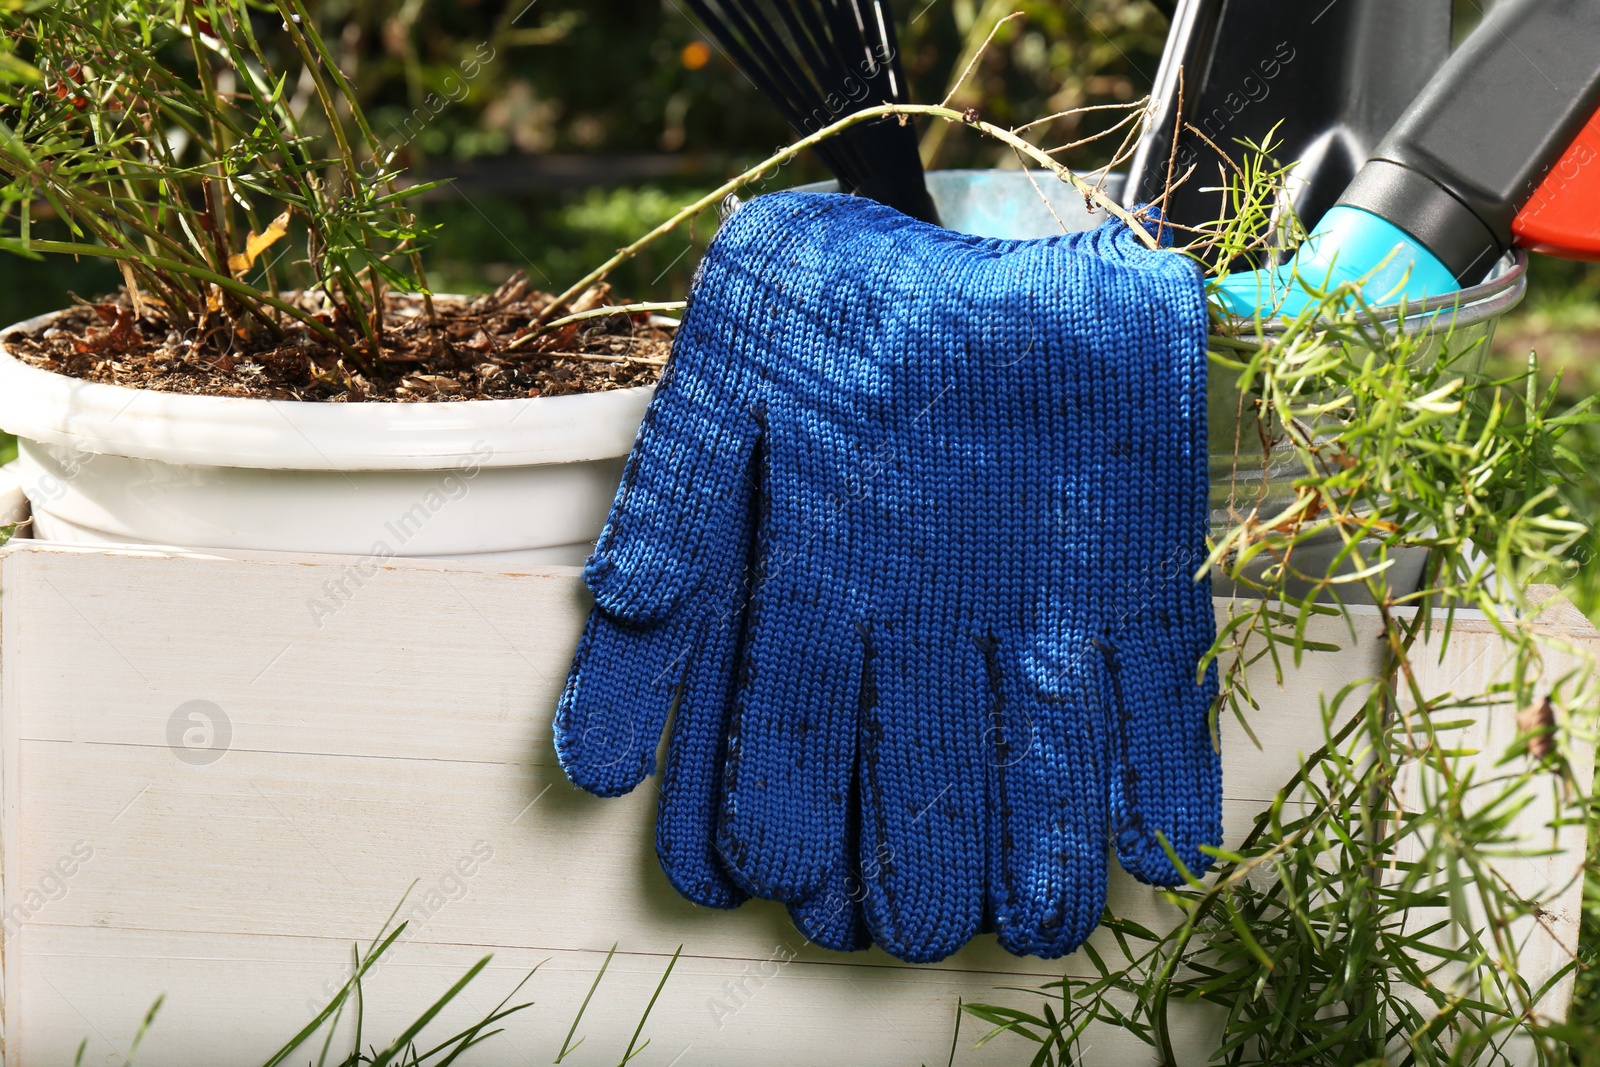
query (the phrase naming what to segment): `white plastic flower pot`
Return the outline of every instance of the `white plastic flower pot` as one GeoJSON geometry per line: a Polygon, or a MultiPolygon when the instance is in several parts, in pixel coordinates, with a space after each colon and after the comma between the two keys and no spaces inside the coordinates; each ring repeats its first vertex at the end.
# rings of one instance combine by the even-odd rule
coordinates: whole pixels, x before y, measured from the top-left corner
{"type": "MultiPolygon", "coordinates": [[[[22,438],[18,472],[35,515],[34,537],[55,541],[147,543],[187,547],[581,563],[598,535],[652,389],[648,387],[552,398],[428,403],[304,403],[161,393],[88,383],[26,366],[0,350],[0,427],[22,438]]],[[[931,172],[927,183],[945,226],[986,237],[1027,238],[1092,227],[1103,220],[1071,186],[1019,170],[931,172]]],[[[1272,448],[1250,415],[1243,422],[1234,383],[1218,374],[1210,392],[1212,526],[1224,530],[1241,510],[1273,514],[1291,501],[1301,462],[1291,448],[1272,448]]],[[[1444,347],[1486,350],[1496,322],[1525,293],[1525,258],[1518,254],[1480,286],[1418,306],[1409,329],[1424,328],[1431,340],[1416,358],[1435,358],[1444,347]]],[[[1398,588],[1415,588],[1426,553],[1407,549],[1392,573],[1398,588]]],[[[1341,554],[1342,541],[1296,549],[1309,571],[1341,554]]],[[[1122,176],[1109,175],[1104,186],[1114,194],[1122,176]]]]}
{"type": "MultiPolygon", "coordinates": [[[[0,427],[20,438],[14,473],[33,508],[32,536],[51,541],[147,544],[220,549],[581,564],[600,530],[652,389],[646,387],[546,398],[430,403],[315,403],[157,392],[88,382],[28,366],[0,348],[0,427]]],[[[49,316],[19,324],[24,330],[40,326],[49,316]]]]}

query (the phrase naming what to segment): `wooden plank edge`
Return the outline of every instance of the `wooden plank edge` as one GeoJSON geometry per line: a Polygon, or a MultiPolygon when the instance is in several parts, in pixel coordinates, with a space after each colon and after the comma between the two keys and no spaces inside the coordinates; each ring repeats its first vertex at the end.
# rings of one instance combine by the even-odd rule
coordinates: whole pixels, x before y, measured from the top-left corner
{"type": "MultiPolygon", "coordinates": [[[[228,562],[283,566],[347,566],[351,560],[365,557],[337,554],[282,552],[257,550],[193,549],[161,546],[69,543],[19,538],[0,548],[0,561],[17,554],[90,555],[136,559],[180,560],[221,563],[228,562]]],[[[522,577],[571,578],[581,576],[582,567],[556,564],[515,564],[396,556],[374,564],[382,571],[429,573],[475,573],[522,577]]],[[[1553,586],[1529,587],[1529,600],[1536,605],[1549,605],[1537,618],[1556,629],[1571,632],[1576,636],[1600,637],[1593,624],[1574,609],[1557,610],[1565,602],[1553,586]]],[[[1468,632],[1496,630],[1485,615],[1476,609],[1461,609],[1454,613],[1454,623],[1468,632]]],[[[1352,621],[1381,619],[1381,609],[1368,605],[1346,605],[1338,610],[1352,621]]],[[[1250,597],[1213,597],[1220,614],[1237,602],[1254,611],[1260,602],[1250,597]]],[[[1390,610],[1396,617],[1409,618],[1415,614],[1415,607],[1399,606],[1390,610]]],[[[1328,621],[1338,621],[1338,615],[1329,615],[1328,621]]]]}

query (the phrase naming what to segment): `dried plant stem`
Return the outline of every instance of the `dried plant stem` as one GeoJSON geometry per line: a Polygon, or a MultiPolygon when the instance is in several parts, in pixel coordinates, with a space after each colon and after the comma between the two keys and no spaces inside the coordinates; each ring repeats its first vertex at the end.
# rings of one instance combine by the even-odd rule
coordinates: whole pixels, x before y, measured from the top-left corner
{"type": "MultiPolygon", "coordinates": [[[[1099,140],[1132,123],[1137,129],[1141,123],[1142,115],[1133,111],[1108,128],[1085,137],[1047,149],[1047,154],[1053,155],[1076,148],[1099,140]]],[[[1016,127],[1016,132],[1020,132],[1028,127],[1016,127]]]]}
{"type": "MultiPolygon", "coordinates": [[[[546,330],[585,320],[600,318],[618,314],[631,314],[651,312],[682,311],[687,305],[686,301],[672,301],[670,302],[647,302],[601,307],[573,314],[542,324],[542,328],[546,330]]],[[[518,338],[503,350],[507,351],[517,350],[538,336],[539,332],[535,331],[518,338]]]]}
{"type": "MultiPolygon", "coordinates": [[[[284,0],[277,0],[277,7],[315,88],[337,146],[344,171],[344,182],[353,198],[360,198],[361,191],[358,162],[340,119],[336,101],[321,73],[321,58],[328,52],[314,48],[306,33],[311,24],[298,5],[284,0]]],[[[358,305],[351,308],[351,316],[366,338],[371,359],[358,357],[356,361],[362,370],[375,374],[382,349],[383,314],[384,306],[382,282],[375,270],[369,276],[372,307],[370,314],[358,305]]],[[[345,287],[347,300],[356,305],[355,295],[361,291],[358,281],[351,277],[345,287]]],[[[363,232],[362,242],[369,256],[374,256],[368,236],[363,232]]],[[[328,69],[337,69],[330,61],[328,69]]]]}
{"type": "MultiPolygon", "coordinates": [[[[309,176],[296,158],[296,152],[285,137],[300,140],[304,136],[294,111],[271,95],[271,86],[262,79],[260,72],[270,70],[272,66],[246,23],[236,26],[236,38],[247,45],[260,70],[252,70],[248,64],[238,64],[243,83],[262,115],[273,114],[279,121],[263,123],[263,128],[271,138],[294,189],[306,206],[299,214],[307,229],[308,256],[313,268],[317,269],[317,247],[327,247],[328,237],[323,224],[327,209],[323,197],[321,185],[309,176]]],[[[219,53],[226,57],[230,54],[218,46],[219,53]]]]}
{"type": "MultiPolygon", "coordinates": [[[[1184,91],[1184,68],[1180,66],[1177,73],[1177,101],[1175,109],[1175,125],[1171,150],[1169,154],[1165,179],[1163,197],[1171,190],[1183,123],[1184,91]]],[[[1165,212],[1163,212],[1159,230],[1160,235],[1165,235],[1165,212]]]]}
{"type": "MultiPolygon", "coordinates": [[[[952,70],[965,70],[988,45],[987,29],[1014,11],[1018,0],[985,0],[972,19],[962,38],[961,50],[952,65],[952,70]]],[[[925,169],[932,169],[950,127],[944,125],[929,126],[919,140],[919,154],[925,169]]]]}
{"type": "MultiPolygon", "coordinates": [[[[1134,113],[1134,117],[1144,117],[1140,113],[1148,110],[1152,98],[1148,95],[1139,100],[1129,103],[1117,103],[1093,105],[1085,105],[1055,112],[1013,128],[1013,132],[1019,133],[1043,125],[1047,125],[1070,116],[1078,116],[1094,112],[1110,110],[1124,110],[1134,113]]],[[[1109,129],[1095,136],[1102,136],[1112,131],[1109,129]]],[[[1121,126],[1124,120],[1118,122],[1117,126],[1121,126]]]]}
{"type": "Polygon", "coordinates": [[[613,256],[561,293],[534,321],[535,326],[546,327],[552,314],[658,239],[722,200],[772,168],[780,166],[810,147],[857,125],[888,117],[924,116],[966,125],[1006,145],[1042,166],[1127,225],[1149,248],[1159,247],[1157,240],[1145,228],[1139,219],[1102,191],[1096,183],[1088,182],[1045,152],[1008,129],[990,124],[970,114],[939,105],[886,104],[857,111],[810,135],[795,142],[692,203],[632,243],[617,251],[613,256]]]}
{"type": "Polygon", "coordinates": [[[971,59],[966,65],[961,74],[952,84],[948,92],[941,102],[941,106],[948,106],[986,52],[1001,27],[1014,20],[1024,17],[1022,12],[1014,11],[995,22],[984,41],[974,53],[971,59]]]}
{"type": "Polygon", "coordinates": [[[665,366],[667,359],[653,359],[623,354],[586,353],[571,351],[541,351],[527,354],[531,358],[562,358],[593,362],[616,363],[629,363],[653,366],[665,366]]]}
{"type": "Polygon", "coordinates": [[[1242,179],[1246,178],[1245,172],[1238,163],[1234,160],[1209,137],[1202,131],[1190,123],[1185,122],[1182,127],[1193,133],[1199,138],[1218,155],[1220,159],[1230,167],[1236,175],[1242,179]]]}

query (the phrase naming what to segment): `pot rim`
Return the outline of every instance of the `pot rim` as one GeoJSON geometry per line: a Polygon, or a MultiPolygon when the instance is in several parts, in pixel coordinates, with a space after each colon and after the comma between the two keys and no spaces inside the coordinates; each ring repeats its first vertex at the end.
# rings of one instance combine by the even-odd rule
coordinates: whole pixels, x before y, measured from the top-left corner
{"type": "MultiPolygon", "coordinates": [[[[0,345],[0,427],[24,441],[187,466],[214,466],[282,470],[396,471],[520,466],[616,459],[627,455],[654,387],[650,385],[553,397],[405,403],[393,402],[332,403],[165,392],[83,380],[27,365],[0,345]]],[[[41,327],[63,312],[55,311],[6,327],[0,334],[41,327]]]]}

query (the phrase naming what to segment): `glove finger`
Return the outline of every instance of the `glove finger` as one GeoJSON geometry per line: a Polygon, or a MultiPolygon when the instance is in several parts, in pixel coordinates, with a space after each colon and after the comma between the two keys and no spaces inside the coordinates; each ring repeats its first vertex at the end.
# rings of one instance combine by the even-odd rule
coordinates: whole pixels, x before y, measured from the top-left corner
{"type": "Polygon", "coordinates": [[[861,880],[848,868],[841,866],[831,872],[822,889],[814,898],[787,906],[791,918],[800,933],[814,944],[833,951],[848,952],[864,950],[872,945],[862,902],[861,880]]]}
{"type": "Polygon", "coordinates": [[[655,757],[664,723],[697,644],[701,620],[697,614],[685,614],[665,624],[642,628],[626,626],[597,607],[588,618],[554,719],[554,737],[558,760],[572,782],[590,793],[607,797],[625,795],[655,771],[655,757]]]}
{"type": "Polygon", "coordinates": [[[713,908],[732,908],[748,898],[729,876],[715,843],[718,814],[723,794],[722,779],[748,587],[742,570],[703,592],[710,593],[716,605],[703,627],[674,711],[661,785],[661,800],[657,826],[657,853],[666,876],[679,892],[694,903],[713,908]]]}
{"type": "Polygon", "coordinates": [[[834,866],[834,855],[845,834],[855,754],[856,705],[860,695],[861,644],[858,636],[832,634],[826,614],[815,610],[780,611],[793,589],[761,584],[752,603],[741,675],[743,681],[729,732],[724,806],[719,827],[718,844],[733,876],[753,894],[786,902],[806,900],[819,892],[834,866]]]}
{"type": "Polygon", "coordinates": [[[605,526],[583,574],[597,604],[619,620],[636,623],[656,622],[666,617],[704,579],[728,527],[742,524],[748,461],[759,431],[748,415],[749,391],[745,386],[744,362],[716,343],[717,328],[704,325],[692,316],[686,319],[671,362],[647,410],[605,526]]]}
{"type": "Polygon", "coordinates": [[[790,914],[798,930],[813,943],[830,950],[845,952],[862,950],[872,945],[864,910],[863,861],[859,854],[859,784],[852,773],[843,836],[832,846],[832,863],[821,889],[813,898],[788,905],[790,914]]]}
{"type": "Polygon", "coordinates": [[[818,894],[810,899],[789,905],[788,910],[798,930],[813,943],[833,951],[846,952],[864,950],[872,944],[863,905],[864,889],[861,858],[858,854],[858,792],[852,787],[846,823],[846,834],[834,847],[832,865],[818,894]]]}
{"type": "Polygon", "coordinates": [[[1011,953],[1054,959],[1075,950],[1097,926],[1106,900],[1109,850],[1103,764],[1106,678],[1098,650],[1081,638],[1030,642],[1009,635],[983,642],[989,682],[991,729],[987,751],[993,770],[994,790],[990,805],[989,905],[999,943],[1011,953]]]}
{"type": "Polygon", "coordinates": [[[985,670],[980,648],[968,635],[918,633],[913,619],[877,622],[870,631],[862,688],[859,757],[862,857],[866,911],[873,939],[890,954],[909,962],[934,962],[957,950],[980,930],[984,921],[988,771],[983,752],[984,710],[988,704],[985,670]]]}
{"type": "Polygon", "coordinates": [[[1201,848],[1222,844],[1221,765],[1209,718],[1218,687],[1215,663],[1197,680],[1197,663],[1213,641],[1214,619],[1207,583],[1199,583],[1145,609],[1129,628],[1109,638],[1105,654],[1111,694],[1109,711],[1112,766],[1108,779],[1113,839],[1121,866],[1140,881],[1158,885],[1178,885],[1184,877],[1162,845],[1163,837],[1189,874],[1202,875],[1214,862],[1201,848]]]}
{"type": "MultiPolygon", "coordinates": [[[[740,615],[753,526],[751,487],[748,478],[750,452],[745,452],[716,512],[695,535],[696,572],[708,576],[703,596],[660,618],[643,623],[612,613],[599,593],[581,639],[556,716],[556,744],[561,763],[574,783],[602,797],[627,793],[655,770],[655,756],[666,717],[706,630],[740,615]]],[[[619,576],[625,572],[610,570],[603,551],[608,537],[630,547],[649,547],[650,537],[669,535],[661,524],[634,539],[629,522],[635,511],[634,489],[625,480],[600,544],[585,573],[586,583],[607,588],[597,571],[619,576]]],[[[629,460],[629,470],[653,468],[653,447],[642,437],[629,460]]],[[[739,637],[735,624],[705,648],[708,657],[714,659],[739,637]]],[[[695,677],[725,696],[713,668],[695,677]]],[[[696,693],[694,708],[715,708],[718,697],[696,693]]],[[[663,521],[672,508],[666,501],[654,517],[663,521]]],[[[664,594],[651,602],[657,608],[672,602],[664,594]]],[[[673,564],[664,556],[658,565],[669,570],[673,564]]],[[[712,728],[692,718],[697,728],[712,728]]]]}
{"type": "Polygon", "coordinates": [[[638,622],[661,619],[704,577],[723,525],[739,520],[728,512],[743,505],[749,456],[761,431],[750,413],[758,407],[767,368],[783,352],[785,284],[793,284],[797,250],[794,235],[806,232],[795,220],[836,209],[835,198],[758,198],[732,213],[697,269],[690,301],[674,342],[673,353],[647,411],[604,531],[586,568],[585,579],[599,604],[618,618],[638,622]]]}
{"type": "Polygon", "coordinates": [[[1116,412],[1143,414],[1138,424],[1098,425],[1129,445],[1106,455],[1099,490],[1119,515],[1138,513],[1142,532],[1136,541],[1118,537],[1104,545],[1104,557],[1118,580],[1114,595],[1119,602],[1102,636],[1110,684],[1109,735],[1112,764],[1107,774],[1112,832],[1121,866],[1136,878],[1152,884],[1177,884],[1182,875],[1161,843],[1164,837],[1184,868],[1197,875],[1211,866],[1201,847],[1221,845],[1220,756],[1211,738],[1210,710],[1218,689],[1214,667],[1197,680],[1196,665],[1215,637],[1215,621],[1208,580],[1194,581],[1207,557],[1206,312],[1201,284],[1179,257],[1161,256],[1149,279],[1151,288],[1164,296],[1127,328],[1134,360],[1122,377],[1116,412]]]}

